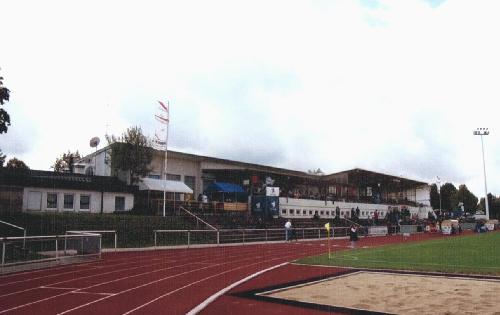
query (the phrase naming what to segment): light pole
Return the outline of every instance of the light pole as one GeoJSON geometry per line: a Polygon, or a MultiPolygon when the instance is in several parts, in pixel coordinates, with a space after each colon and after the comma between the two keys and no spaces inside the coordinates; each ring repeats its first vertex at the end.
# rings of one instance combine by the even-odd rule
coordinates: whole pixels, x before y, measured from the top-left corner
{"type": "Polygon", "coordinates": [[[488,199],[487,184],[485,167],[484,150],[483,136],[489,135],[489,132],[488,128],[477,128],[477,130],[473,131],[473,135],[477,135],[481,136],[482,151],[483,165],[484,180],[485,192],[485,201],[486,217],[489,221],[489,206],[488,199]]]}
{"type": "Polygon", "coordinates": [[[441,181],[439,176],[435,177],[437,178],[438,189],[439,195],[439,202],[440,216],[442,213],[442,207],[441,190],[440,192],[441,186],[441,181]]]}

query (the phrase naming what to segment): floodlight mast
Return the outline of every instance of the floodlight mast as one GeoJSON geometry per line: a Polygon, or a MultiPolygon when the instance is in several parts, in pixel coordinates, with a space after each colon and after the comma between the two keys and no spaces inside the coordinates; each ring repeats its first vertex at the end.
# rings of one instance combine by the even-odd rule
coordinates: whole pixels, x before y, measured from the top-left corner
{"type": "Polygon", "coordinates": [[[477,128],[477,130],[473,131],[473,135],[477,135],[481,136],[482,153],[483,165],[484,182],[485,192],[485,205],[486,217],[489,221],[489,210],[488,195],[487,186],[486,173],[485,166],[484,149],[483,136],[489,135],[489,131],[488,128],[477,128]]]}
{"type": "Polygon", "coordinates": [[[442,216],[442,207],[441,190],[441,180],[439,176],[437,176],[437,183],[439,187],[439,204],[440,216],[442,216]]]}

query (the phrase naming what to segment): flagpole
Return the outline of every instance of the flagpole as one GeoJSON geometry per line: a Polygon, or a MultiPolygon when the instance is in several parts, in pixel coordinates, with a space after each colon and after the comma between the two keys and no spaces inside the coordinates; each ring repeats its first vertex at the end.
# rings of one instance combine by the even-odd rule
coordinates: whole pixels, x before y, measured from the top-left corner
{"type": "MultiPolygon", "coordinates": [[[[166,184],[167,176],[168,156],[168,146],[169,126],[170,112],[168,112],[168,120],[166,126],[165,150],[164,163],[164,180],[165,180],[163,184],[163,217],[167,216],[166,215],[166,184]]],[[[167,107],[169,110],[169,102],[167,102],[167,107]]],[[[175,198],[175,192],[174,194],[174,200],[175,198]]]]}

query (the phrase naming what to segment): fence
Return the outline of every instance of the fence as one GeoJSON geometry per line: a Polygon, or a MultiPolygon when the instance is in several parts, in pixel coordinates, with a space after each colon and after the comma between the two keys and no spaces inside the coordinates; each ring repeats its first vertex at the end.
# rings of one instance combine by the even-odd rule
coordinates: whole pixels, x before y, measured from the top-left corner
{"type": "Polygon", "coordinates": [[[73,230],[71,231],[66,231],[66,235],[83,234],[101,234],[101,245],[103,249],[106,248],[114,248],[116,252],[118,245],[118,241],[117,232],[114,230],[73,230]],[[114,235],[112,239],[106,237],[106,234],[110,235],[110,234],[114,235]]]}
{"type": "Polygon", "coordinates": [[[82,234],[47,236],[5,237],[0,239],[1,253],[1,273],[13,272],[28,269],[37,268],[42,264],[49,266],[53,263],[67,263],[78,262],[101,258],[101,234],[83,233],[82,234]]]}
{"type": "MultiPolygon", "coordinates": [[[[220,230],[154,230],[154,247],[163,246],[186,245],[188,246],[198,244],[213,244],[218,245],[223,244],[242,243],[240,244],[259,242],[285,241],[285,229],[222,229],[220,230]]],[[[297,239],[319,239],[327,237],[327,233],[325,228],[294,228],[293,230],[297,239]]],[[[344,237],[349,235],[349,227],[334,227],[332,237],[344,237]]]]}
{"type": "MultiPolygon", "coordinates": [[[[16,229],[24,231],[23,232],[23,237],[26,237],[26,229],[22,227],[16,225],[3,221],[0,220],[0,224],[2,224],[12,227],[16,229]]],[[[26,244],[23,244],[23,248],[24,246],[26,244]]]]}

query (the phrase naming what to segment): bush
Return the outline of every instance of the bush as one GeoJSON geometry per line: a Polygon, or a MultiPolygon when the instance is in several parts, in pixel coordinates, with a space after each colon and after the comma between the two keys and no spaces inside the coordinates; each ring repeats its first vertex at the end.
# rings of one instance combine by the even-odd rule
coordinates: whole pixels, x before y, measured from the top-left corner
{"type": "MultiPolygon", "coordinates": [[[[185,229],[193,229],[192,222],[181,217],[171,216],[165,217],[123,214],[105,214],[71,213],[43,212],[38,213],[28,212],[2,212],[0,215],[0,220],[5,221],[23,227],[27,229],[27,235],[64,235],[66,231],[73,230],[116,230],[118,239],[118,247],[142,247],[154,245],[154,230],[185,229]]],[[[2,236],[22,236],[22,232],[15,229],[2,226],[2,236]]],[[[103,236],[103,238],[110,236],[103,236]]]]}

